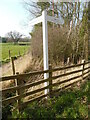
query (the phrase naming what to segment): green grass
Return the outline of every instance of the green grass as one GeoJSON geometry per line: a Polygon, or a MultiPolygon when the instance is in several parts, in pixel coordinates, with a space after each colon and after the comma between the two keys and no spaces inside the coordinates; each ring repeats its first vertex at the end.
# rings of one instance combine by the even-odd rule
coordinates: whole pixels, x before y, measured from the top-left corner
{"type": "MultiPolygon", "coordinates": [[[[80,90],[76,89],[64,91],[60,94],[60,96],[56,97],[58,98],[54,97],[53,98],[46,100],[48,101],[32,102],[34,103],[30,104],[19,113],[16,111],[12,112],[9,117],[12,118],[22,118],[36,120],[46,120],[51,119],[49,120],[54,120],[58,119],[61,120],[61,118],[66,118],[65,120],[69,119],[70,120],[83,120],[88,118],[89,120],[88,113],[89,112],[90,112],[89,110],[88,112],[88,106],[90,103],[90,82],[87,81],[84,85],[82,85],[80,90]]],[[[9,107],[8,109],[10,109],[9,107]]]]}
{"type": "Polygon", "coordinates": [[[25,46],[21,45],[21,46],[17,44],[15,45],[12,43],[0,43],[0,47],[2,50],[2,57],[0,61],[6,61],[6,59],[9,59],[9,49],[12,57],[17,56],[19,56],[19,52],[20,54],[21,55],[22,55],[26,53],[30,47],[29,45],[23,45],[25,46]]]}

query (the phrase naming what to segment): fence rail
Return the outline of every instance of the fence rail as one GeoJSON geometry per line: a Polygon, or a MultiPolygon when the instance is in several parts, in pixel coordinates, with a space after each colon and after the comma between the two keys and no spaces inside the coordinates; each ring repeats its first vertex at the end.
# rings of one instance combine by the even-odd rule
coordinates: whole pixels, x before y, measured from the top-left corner
{"type": "Polygon", "coordinates": [[[47,96],[49,96],[51,97],[53,93],[57,92],[70,86],[77,82],[81,81],[86,78],[90,75],[90,62],[83,62],[85,63],[74,65],[64,67],[52,68],[52,66],[49,67],[49,70],[43,71],[38,71],[27,73],[22,74],[18,74],[10,76],[1,77],[0,80],[0,82],[11,80],[14,80],[15,82],[15,86],[7,88],[2,89],[2,91],[0,91],[1,92],[2,92],[4,96],[5,94],[10,92],[15,93],[17,93],[14,96],[6,98],[4,97],[2,100],[2,105],[7,105],[11,103],[15,103],[16,100],[17,102],[17,106],[19,107],[23,105],[24,106],[29,103],[33,101],[38,100],[47,96]],[[49,78],[47,79],[42,79],[38,81],[34,82],[31,83],[21,84],[22,78],[24,78],[28,76],[36,75],[40,74],[44,74],[45,73],[49,73],[49,78]],[[37,89],[35,89],[28,91],[29,88],[37,88],[35,87],[39,85],[41,85],[41,89],[39,86],[37,89]],[[28,96],[31,96],[31,98],[32,99],[30,99],[26,101],[24,101],[24,98],[28,96]],[[48,94],[44,94],[44,91],[45,89],[49,89],[49,90],[48,94]],[[42,94],[37,97],[37,96],[36,95],[38,93],[42,91],[43,92],[42,94]],[[48,86],[44,86],[44,83],[47,82],[49,83],[48,86]],[[58,75],[55,73],[58,72],[61,71],[61,73],[57,73],[60,75],[58,75]],[[25,90],[27,91],[22,92],[20,91],[25,90]],[[36,96],[32,98],[32,95],[34,95],[36,96]],[[22,104],[21,99],[23,99],[23,103],[22,104]]]}

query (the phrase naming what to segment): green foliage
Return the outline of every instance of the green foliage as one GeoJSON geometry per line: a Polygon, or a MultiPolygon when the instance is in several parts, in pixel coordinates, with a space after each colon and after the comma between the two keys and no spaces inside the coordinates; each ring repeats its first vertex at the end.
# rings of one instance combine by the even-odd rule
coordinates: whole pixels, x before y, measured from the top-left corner
{"type": "Polygon", "coordinates": [[[7,118],[8,120],[8,117],[12,115],[11,110],[11,106],[9,105],[2,107],[2,116],[3,120],[5,120],[7,118]]]}
{"type": "Polygon", "coordinates": [[[54,112],[49,108],[44,107],[46,106],[39,105],[36,101],[34,104],[30,105],[28,105],[28,106],[24,111],[19,114],[17,113],[19,112],[15,111],[12,113],[12,118],[27,118],[35,120],[37,119],[38,120],[42,120],[53,119],[55,117],[54,112]]]}
{"type": "MultiPolygon", "coordinates": [[[[85,83],[87,84],[82,85],[81,89],[79,90],[72,90],[74,91],[69,90],[62,92],[58,98],[54,97],[50,99],[49,99],[46,101],[42,101],[38,103],[39,102],[33,102],[33,103],[28,105],[24,110],[19,113],[16,111],[12,112],[12,118],[21,118],[37,120],[45,120],[49,119],[52,120],[64,118],[73,119],[86,119],[88,116],[88,109],[87,104],[87,100],[86,98],[86,102],[83,103],[85,97],[88,98],[90,98],[89,95],[90,97],[89,93],[90,89],[90,82],[85,83]]],[[[88,99],[89,104],[90,103],[90,99],[88,99]]]]}
{"type": "Polygon", "coordinates": [[[2,43],[6,43],[7,42],[7,38],[3,37],[2,38],[2,43]]]}

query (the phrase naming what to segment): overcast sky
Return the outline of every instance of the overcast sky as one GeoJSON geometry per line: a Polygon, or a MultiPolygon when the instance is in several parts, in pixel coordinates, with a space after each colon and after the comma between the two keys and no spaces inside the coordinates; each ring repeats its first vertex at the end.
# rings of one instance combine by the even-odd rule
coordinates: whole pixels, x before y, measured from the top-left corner
{"type": "Polygon", "coordinates": [[[31,30],[30,26],[26,26],[26,23],[28,23],[28,19],[29,15],[27,11],[25,9],[22,3],[22,0],[0,0],[0,36],[2,36],[2,37],[6,35],[7,32],[15,30],[26,35],[27,36],[29,36],[29,33],[31,30]]]}

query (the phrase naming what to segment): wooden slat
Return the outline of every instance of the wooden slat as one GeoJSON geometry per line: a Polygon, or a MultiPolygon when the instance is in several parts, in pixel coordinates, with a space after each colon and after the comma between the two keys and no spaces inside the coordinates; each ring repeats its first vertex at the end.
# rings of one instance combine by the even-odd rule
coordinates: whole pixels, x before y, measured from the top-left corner
{"type": "MultiPolygon", "coordinates": [[[[24,94],[17,96],[11,98],[12,101],[13,99],[16,100],[22,98],[20,97],[24,97],[30,95],[31,95],[44,90],[48,88],[50,86],[45,87],[40,89],[38,89],[37,90],[30,92],[28,92],[24,94]]],[[[54,86],[67,82],[78,78],[82,76],[81,74],[80,76],[78,76],[71,78],[67,80],[62,81],[58,83],[55,83],[51,86],[54,86]]],[[[40,82],[35,82],[38,84],[42,82],[46,82],[44,81],[38,81],[40,82]]],[[[29,85],[33,86],[32,85],[34,84],[35,86],[35,83],[29,85]]],[[[86,74],[89,72],[85,73],[86,74]]],[[[47,81],[47,80],[46,79],[46,81],[47,81]]],[[[25,87],[25,86],[24,85],[24,87],[25,87]]],[[[10,98],[9,97],[9,99],[10,99],[10,98]]],[[[6,99],[6,101],[7,101],[7,100],[6,99]]]]}
{"type": "MultiPolygon", "coordinates": [[[[37,82],[32,83],[20,86],[15,87],[17,86],[8,88],[2,90],[2,92],[6,92],[15,90],[20,89],[25,89],[33,86],[38,85],[42,83],[50,81],[48,80],[50,79],[43,80],[45,79],[41,80],[37,82]]],[[[85,70],[89,68],[90,68],[90,67],[86,68],[85,70]]],[[[60,77],[62,76],[61,74],[60,77]]],[[[1,91],[0,90],[0,92],[1,92],[1,91]]]]}
{"type": "Polygon", "coordinates": [[[59,67],[55,68],[52,70],[53,72],[56,71],[63,70],[71,68],[75,67],[73,68],[78,67],[83,65],[83,63],[80,64],[78,64],[69,66],[61,67],[62,68],[59,67]]]}
{"type": "Polygon", "coordinates": [[[29,104],[35,101],[38,101],[42,99],[43,98],[47,97],[49,94],[47,93],[48,94],[37,96],[39,97],[34,98],[24,102],[25,103],[22,103],[18,106],[15,107],[14,110],[18,109],[19,107],[23,109],[24,108],[29,104]]]}
{"type": "MultiPolygon", "coordinates": [[[[73,65],[62,67],[58,67],[53,69],[52,71],[54,72],[55,71],[62,70],[70,68],[82,66],[84,63],[80,63],[80,64],[73,65]]],[[[85,62],[85,65],[89,63],[90,63],[90,60],[89,62],[85,62]]]]}
{"type": "Polygon", "coordinates": [[[87,75],[83,77],[84,79],[88,78],[88,75],[87,75]]]}
{"type": "Polygon", "coordinates": [[[53,80],[58,78],[61,77],[69,75],[80,72],[82,72],[82,70],[76,70],[78,71],[74,71],[67,73],[56,76],[53,76],[52,78],[53,80]]]}
{"type": "Polygon", "coordinates": [[[54,83],[53,86],[55,86],[68,82],[76,79],[82,77],[82,75],[78,75],[80,76],[76,76],[72,78],[64,80],[65,81],[61,81],[57,83],[54,83]]]}
{"type": "MultiPolygon", "coordinates": [[[[24,85],[19,86],[15,87],[17,86],[8,88],[2,90],[2,92],[6,92],[20,89],[24,89],[34,86],[38,85],[42,83],[47,82],[50,80],[48,79],[43,80],[45,79],[42,79],[42,80],[32,83],[24,85]]],[[[86,70],[89,68],[90,68],[90,67],[83,69],[86,70]]],[[[62,76],[61,74],[60,77],[62,76]]],[[[64,73],[63,75],[65,75],[64,73]]],[[[1,92],[1,91],[0,90],[0,92],[1,92]]]]}
{"type": "Polygon", "coordinates": [[[89,73],[90,75],[90,70],[88,70],[88,71],[83,73],[83,75],[87,73],[89,73]]]}
{"type": "MultiPolygon", "coordinates": [[[[53,90],[53,93],[61,91],[66,88],[82,80],[80,79],[76,81],[74,81],[74,82],[64,86],[56,90],[53,90]]],[[[88,75],[82,78],[86,79],[88,76],[88,75]]]]}
{"type": "MultiPolygon", "coordinates": [[[[75,65],[73,65],[65,67],[63,67],[55,68],[51,70],[37,71],[27,73],[16,75],[9,76],[1,77],[0,76],[0,81],[4,81],[13,79],[17,79],[19,77],[24,78],[22,77],[26,77],[32,75],[44,74],[45,73],[52,72],[60,70],[62,70],[70,68],[77,67],[83,65],[83,63],[75,65]]],[[[86,62],[85,64],[86,64],[90,63],[90,62],[86,62]]]]}
{"type": "MultiPolygon", "coordinates": [[[[38,85],[42,83],[47,82],[50,80],[48,79],[43,80],[45,79],[42,79],[42,80],[32,83],[24,85],[19,86],[15,87],[17,86],[8,88],[2,90],[2,92],[6,92],[15,90],[20,89],[24,89],[34,86],[38,85]]],[[[66,74],[61,74],[63,75],[59,75],[59,77],[61,77],[66,74]]],[[[86,69],[88,69],[87,67],[86,69]]],[[[90,67],[89,66],[89,68],[90,68],[90,67]]],[[[1,91],[0,90],[0,92],[1,92],[1,91]]]]}
{"type": "MultiPolygon", "coordinates": [[[[15,101],[15,100],[20,99],[23,97],[27,97],[26,96],[34,94],[42,91],[49,88],[51,86],[49,86],[39,89],[29,92],[25,93],[21,95],[15,96],[2,101],[3,104],[7,104],[8,102],[8,104],[15,101]]],[[[60,84],[65,82],[67,81],[63,81],[61,82],[60,83],[60,84]]],[[[78,77],[74,77],[73,79],[77,78],[78,77]]],[[[54,86],[55,86],[55,84],[51,85],[54,86]]],[[[68,81],[71,79],[67,80],[68,81]]],[[[79,75],[79,77],[80,77],[80,76],[79,75]]],[[[57,82],[57,84],[58,84],[58,83],[57,82]]]]}
{"type": "Polygon", "coordinates": [[[27,101],[19,105],[22,107],[26,106],[27,105],[32,102],[36,101],[37,100],[41,100],[41,99],[46,97],[50,94],[46,93],[48,94],[40,95],[40,96],[27,101]]]}
{"type": "Polygon", "coordinates": [[[37,93],[49,88],[49,84],[48,86],[38,89],[33,91],[27,92],[23,94],[16,96],[12,97],[2,100],[2,104],[7,104],[15,102],[15,101],[27,96],[37,93]]]}
{"type": "Polygon", "coordinates": [[[31,75],[35,75],[47,73],[50,71],[48,70],[44,70],[46,71],[38,71],[26,73],[22,74],[9,76],[1,77],[0,76],[0,81],[12,80],[13,79],[22,78],[27,77],[31,75]]]}
{"type": "Polygon", "coordinates": [[[84,68],[84,71],[90,69],[90,67],[86,67],[88,68],[84,68]]]}
{"type": "MultiPolygon", "coordinates": [[[[24,85],[16,86],[8,88],[2,90],[3,93],[16,90],[21,89],[26,89],[30,87],[38,85],[42,83],[47,82],[49,81],[49,77],[48,79],[43,80],[45,79],[43,79],[39,81],[27,84],[24,85]]],[[[1,91],[0,90],[0,92],[1,92],[1,91]]]]}
{"type": "Polygon", "coordinates": [[[62,91],[64,89],[82,80],[80,79],[76,81],[75,81],[72,83],[71,83],[59,88],[60,89],[54,90],[53,89],[53,93],[56,92],[62,91]]]}
{"type": "MultiPolygon", "coordinates": [[[[1,102],[4,104],[8,104],[15,101],[16,100],[23,98],[21,97],[26,97],[26,96],[34,94],[38,92],[40,92],[44,90],[49,88],[51,86],[49,85],[47,86],[42,88],[29,92],[25,93],[21,95],[16,96],[9,98],[6,99],[1,102]]],[[[10,79],[14,79],[22,77],[20,76],[24,77],[30,75],[43,74],[41,73],[53,72],[54,70],[65,69],[72,67],[72,66],[67,66],[69,67],[57,68],[59,69],[55,68],[57,69],[52,69],[50,72],[50,70],[35,72],[22,74],[11,76],[2,77],[3,82],[4,81],[10,79]]],[[[37,82],[31,83],[23,86],[19,86],[10,88],[7,89],[9,90],[15,90],[23,88],[23,89],[33,86],[38,85],[45,82],[49,81],[49,79],[45,79],[47,80],[41,80],[37,82]]],[[[52,77],[52,79],[57,79],[57,78],[69,75],[80,72],[82,72],[82,70],[76,70],[78,71],[74,71],[64,74],[63,74],[56,76],[52,77]]],[[[78,76],[73,78],[68,79],[68,80],[53,84],[52,86],[57,85],[63,83],[67,81],[69,81],[73,79],[78,78],[78,76]]],[[[89,69],[90,67],[85,68],[84,70],[89,70],[88,71],[83,74],[87,76],[83,77],[85,78],[89,76],[85,74],[88,74],[89,73],[90,75],[89,71],[90,73],[90,70],[87,69],[89,69]]],[[[67,87],[79,81],[80,80],[76,81],[65,86],[62,88],[67,87]]],[[[73,67],[79,66],[84,64],[77,64],[79,65],[74,65],[73,67]]],[[[8,90],[6,89],[2,90],[4,91],[8,90]]],[[[79,77],[82,76],[81,74],[79,77]]],[[[88,63],[89,62],[85,63],[88,64],[88,63]]],[[[61,87],[60,89],[62,89],[61,87]]]]}
{"type": "Polygon", "coordinates": [[[86,61],[85,64],[86,66],[86,64],[90,64],[90,61],[86,61]]]}
{"type": "Polygon", "coordinates": [[[87,78],[89,76],[90,72],[90,70],[86,72],[83,74],[83,78],[87,73],[87,78]]]}

